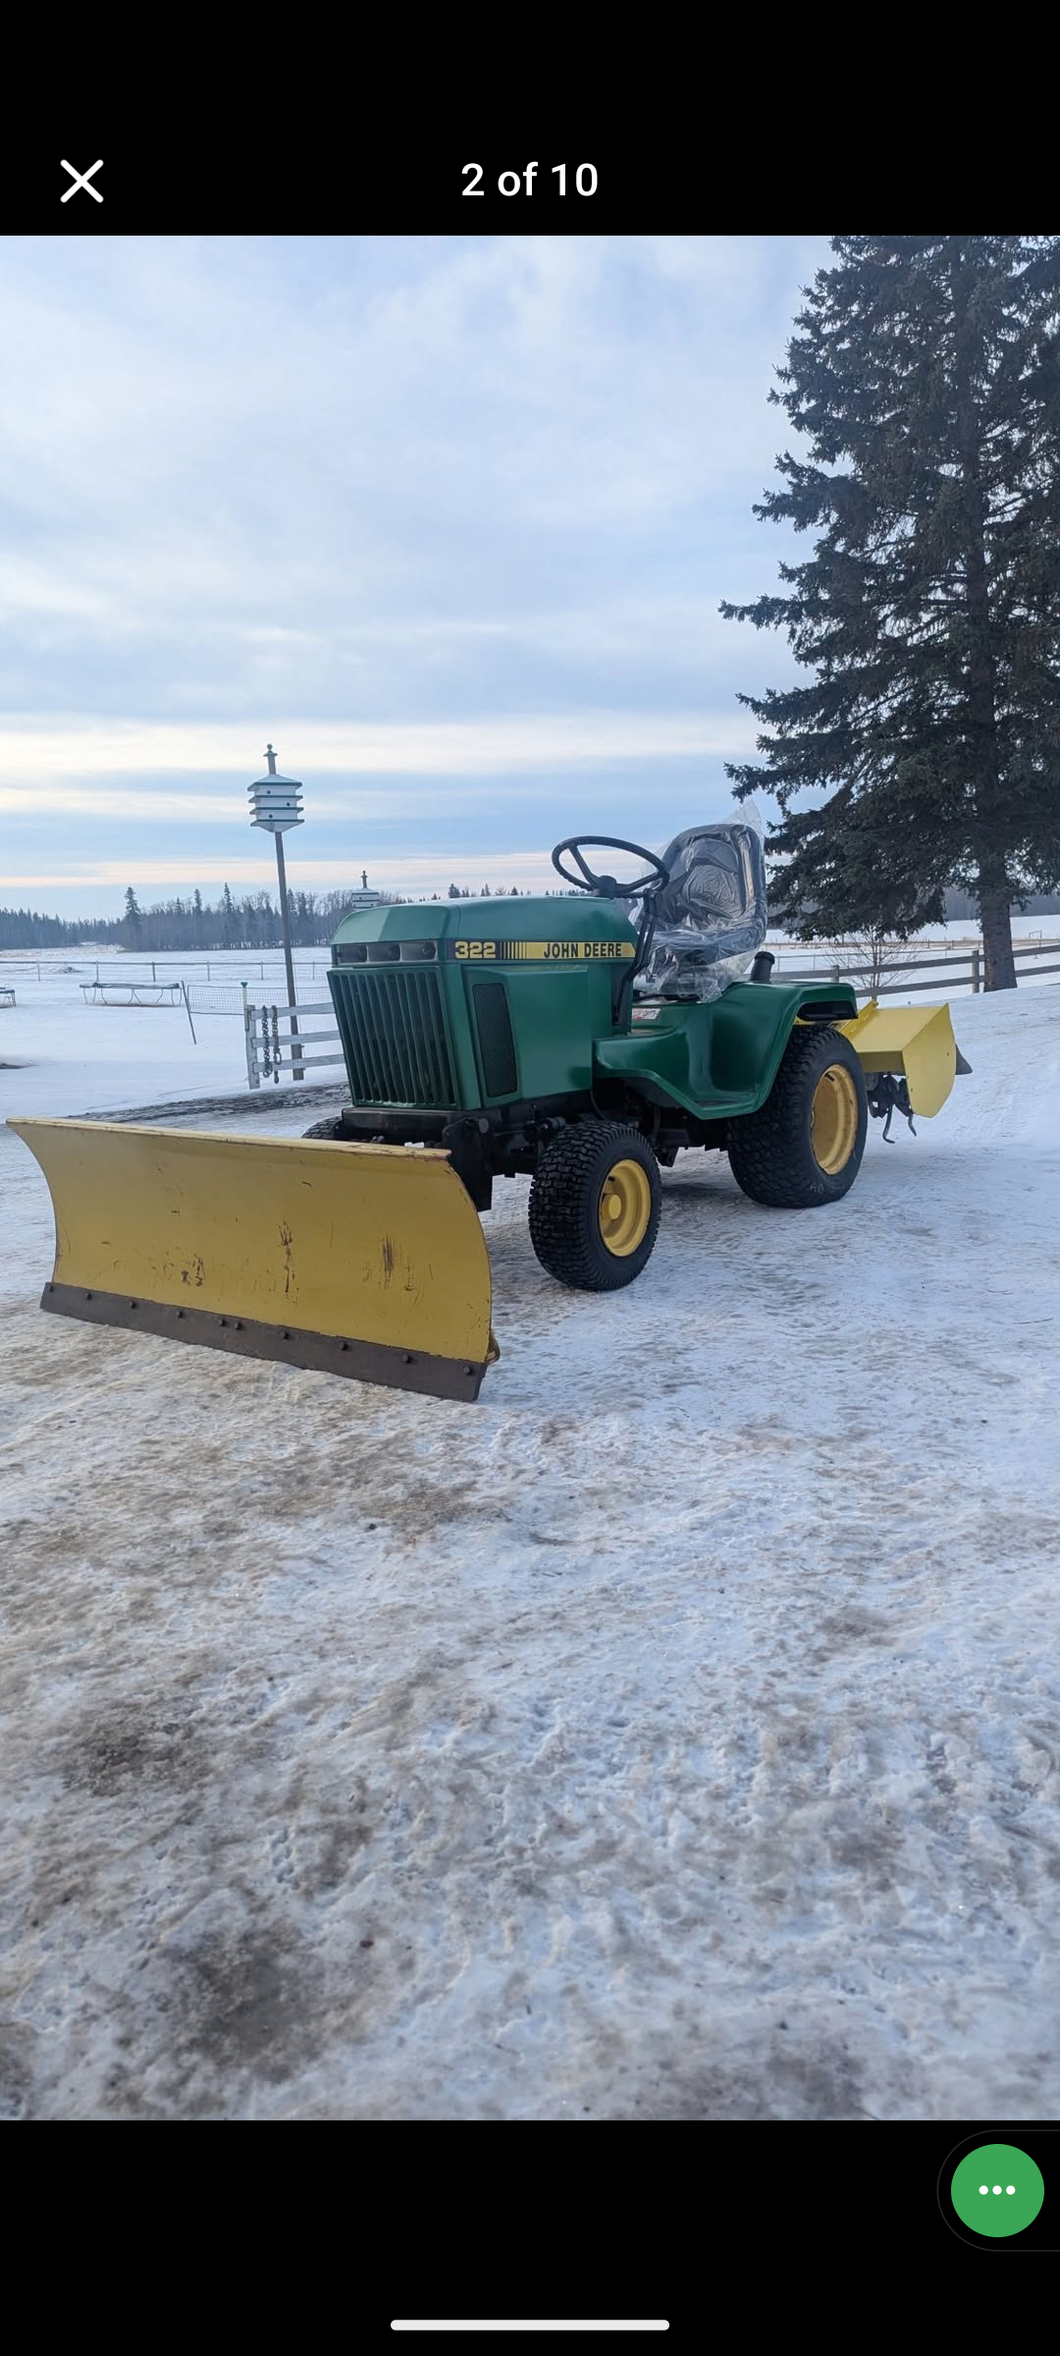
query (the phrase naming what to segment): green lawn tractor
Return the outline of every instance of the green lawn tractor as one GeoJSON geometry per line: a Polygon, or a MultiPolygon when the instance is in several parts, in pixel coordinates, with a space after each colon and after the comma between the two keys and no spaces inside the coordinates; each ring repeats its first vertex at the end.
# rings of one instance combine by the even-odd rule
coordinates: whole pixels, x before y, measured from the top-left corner
{"type": "Polygon", "coordinates": [[[64,1314],[447,1397],[472,1400],[494,1358],[490,1266],[478,1214],[491,1208],[496,1180],[529,1175],[529,1237],[540,1264],[562,1285],[591,1293],[629,1286],[651,1258],[664,1201],[659,1172],[687,1148],[725,1151],[739,1186],[758,1205],[795,1211],[825,1206],[848,1193],[862,1160],[869,1116],[934,1115],[967,1065],[958,1054],[947,1007],[861,1010],[848,981],[777,982],[770,979],[762,841],[750,825],[690,828],[660,857],[616,838],[568,838],[552,855],[569,891],[536,897],[381,906],[346,917],[334,938],[329,981],[346,1064],[350,1103],[297,1140],[104,1123],[27,1119],[13,1122],[44,1168],[56,1212],[57,1260],[41,1306],[64,1314]],[[629,854],[644,871],[624,882],[587,864],[593,848],[629,854]]]}

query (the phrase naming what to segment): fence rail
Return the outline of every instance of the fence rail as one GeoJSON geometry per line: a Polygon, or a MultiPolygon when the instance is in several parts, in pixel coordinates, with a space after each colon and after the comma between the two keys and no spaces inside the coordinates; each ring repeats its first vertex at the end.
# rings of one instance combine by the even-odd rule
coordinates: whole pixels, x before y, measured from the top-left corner
{"type": "MultiPolygon", "coordinates": [[[[284,982],[284,968],[281,955],[263,960],[237,952],[218,953],[211,958],[189,958],[177,950],[155,958],[129,956],[120,974],[101,976],[99,960],[85,954],[71,956],[69,952],[57,952],[55,957],[36,958],[3,951],[0,955],[0,969],[34,975],[37,980],[93,970],[94,980],[127,980],[130,968],[142,968],[140,979],[145,978],[149,967],[152,980],[172,974],[174,961],[179,960],[181,974],[205,973],[207,981],[222,975],[239,986],[237,976],[284,982]]],[[[307,967],[303,965],[296,978],[314,980],[329,970],[330,957],[323,953],[307,967]]]]}
{"type": "MultiPolygon", "coordinates": [[[[981,943],[967,952],[930,958],[912,955],[904,963],[899,952],[884,952],[878,963],[869,958],[859,962],[855,957],[832,958],[824,963],[796,968],[784,967],[778,972],[778,981],[790,981],[830,979],[834,981],[845,979],[853,983],[866,977],[872,982],[874,996],[909,994],[937,987],[933,980],[909,980],[909,974],[958,967],[968,969],[973,995],[981,991],[984,953],[981,943]],[[874,975],[882,976],[889,972],[905,977],[889,982],[881,978],[873,980],[874,975]]],[[[1060,940],[1013,947],[1014,960],[1040,957],[1060,948],[1060,940]]],[[[1060,972],[1060,963],[1034,967],[1035,973],[1041,975],[1060,972]]]]}
{"type": "MultiPolygon", "coordinates": [[[[136,980],[163,983],[174,979],[173,960],[179,958],[181,980],[187,977],[188,998],[197,1011],[235,1013],[242,1010],[242,982],[270,980],[284,986],[283,966],[273,961],[240,955],[238,967],[233,961],[238,952],[194,959],[177,952],[156,959],[128,957],[119,972],[101,973],[101,961],[84,956],[59,962],[1,952],[0,973],[7,971],[50,979],[91,970],[95,983],[124,985],[136,980]],[[205,974],[205,984],[189,978],[205,974]],[[218,1002],[206,997],[212,989],[218,1002]]],[[[971,940],[968,949],[935,957],[919,953],[936,945],[931,942],[911,943],[907,960],[897,950],[885,951],[888,971],[964,966],[972,967],[972,988],[982,987],[983,951],[981,941],[971,940]]],[[[813,955],[807,965],[783,969],[789,979],[835,978],[838,964],[839,975],[871,972],[871,961],[861,965],[830,945],[813,955]]],[[[1041,935],[1013,946],[1015,959],[1039,958],[1054,951],[1060,959],[1060,939],[1041,935]]],[[[301,967],[296,982],[315,982],[329,971],[329,959],[325,956],[301,967]]],[[[773,940],[774,954],[784,957],[792,951],[773,940]]]]}
{"type": "Polygon", "coordinates": [[[250,1002],[243,984],[243,1008],[248,1086],[255,1090],[265,1079],[278,1084],[285,1070],[297,1081],[301,1079],[305,1070],[312,1066],[345,1065],[331,1002],[302,1004],[295,1007],[256,1005],[250,1002]],[[306,1032],[300,1027],[306,1018],[326,1014],[332,1017],[331,1028],[306,1032]],[[323,1055],[305,1055],[305,1046],[335,1041],[337,1052],[323,1055]]]}
{"type": "MultiPolygon", "coordinates": [[[[274,963],[241,957],[238,966],[228,960],[218,958],[199,960],[185,958],[180,955],[181,977],[205,973],[206,983],[220,986],[226,983],[238,990],[243,978],[284,984],[285,970],[282,961],[274,963]]],[[[173,968],[170,960],[130,959],[130,966],[150,967],[151,981],[171,978],[173,968]]],[[[330,958],[323,958],[296,973],[296,988],[299,981],[314,981],[329,970],[330,958]]],[[[99,965],[95,963],[95,980],[105,982],[120,982],[130,978],[127,967],[117,974],[101,975],[99,965]]],[[[81,962],[90,964],[95,962],[89,959],[81,962]]],[[[145,972],[137,978],[146,979],[145,972]]]]}

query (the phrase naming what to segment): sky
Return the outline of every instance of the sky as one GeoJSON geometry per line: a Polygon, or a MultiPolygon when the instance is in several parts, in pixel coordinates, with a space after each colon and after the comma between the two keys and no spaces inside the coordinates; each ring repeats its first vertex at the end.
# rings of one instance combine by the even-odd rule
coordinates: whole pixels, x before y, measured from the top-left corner
{"type": "Polygon", "coordinates": [[[792,432],[768,396],[808,280],[830,256],[826,238],[468,238],[10,239],[0,242],[0,501],[0,903],[89,916],[117,912],[130,882],[141,901],[272,887],[273,843],[249,824],[246,786],[263,774],[266,741],[304,788],[305,825],[285,838],[291,885],[330,890],[361,881],[404,894],[458,884],[546,887],[551,844],[572,832],[619,834],[659,847],[682,827],[732,812],[724,762],[754,753],[755,722],[736,697],[795,676],[785,637],[720,618],[718,602],[770,591],[796,543],[752,513],[792,432]]]}

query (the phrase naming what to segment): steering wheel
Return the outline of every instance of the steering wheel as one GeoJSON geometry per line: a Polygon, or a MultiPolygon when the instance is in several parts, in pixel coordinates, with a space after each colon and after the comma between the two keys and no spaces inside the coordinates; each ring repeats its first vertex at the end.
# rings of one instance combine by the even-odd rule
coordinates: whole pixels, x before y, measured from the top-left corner
{"type": "Polygon", "coordinates": [[[669,882],[669,869],[649,849],[621,838],[597,837],[566,838],[554,848],[551,855],[553,867],[567,883],[606,898],[634,898],[654,889],[659,891],[669,882]],[[647,861],[654,872],[646,874],[629,883],[620,882],[610,875],[598,875],[588,866],[581,854],[581,844],[588,846],[615,848],[647,861]],[[574,874],[562,863],[562,855],[569,851],[581,874],[574,874]]]}

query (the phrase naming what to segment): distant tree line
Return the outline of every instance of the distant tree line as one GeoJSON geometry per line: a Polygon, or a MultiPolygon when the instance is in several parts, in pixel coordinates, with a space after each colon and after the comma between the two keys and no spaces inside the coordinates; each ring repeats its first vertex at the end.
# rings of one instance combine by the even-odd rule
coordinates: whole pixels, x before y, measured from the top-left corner
{"type": "MultiPolygon", "coordinates": [[[[282,948],[281,914],[268,890],[235,898],[226,883],[217,904],[205,903],[198,888],[189,900],[178,898],[141,908],[134,887],[126,888],[123,916],[65,919],[25,909],[0,908],[0,950],[67,948],[120,945],[147,954],[174,951],[269,950],[282,948]]],[[[293,944],[300,947],[328,946],[342,919],[357,902],[353,889],[318,893],[290,889],[288,895],[293,944]]],[[[433,893],[430,898],[498,897],[485,885],[479,893],[453,883],[445,894],[433,893]]],[[[519,896],[519,887],[512,887],[509,896],[519,896]]]]}
{"type": "MultiPolygon", "coordinates": [[[[189,901],[178,898],[141,909],[133,887],[126,889],[124,916],[65,919],[25,909],[0,908],[0,950],[36,950],[118,945],[142,953],[281,949],[282,941],[279,910],[266,890],[237,900],[226,885],[216,906],[204,901],[197,889],[189,901]]],[[[304,947],[326,947],[355,900],[351,890],[322,893],[291,891],[289,901],[294,945],[304,947]]],[[[946,921],[974,919],[978,913],[974,895],[952,888],[943,895],[946,921]]],[[[493,893],[487,885],[479,891],[451,882],[444,893],[432,893],[431,900],[520,895],[519,886],[493,893]]],[[[1060,894],[1032,896],[1023,903],[1028,914],[1060,914],[1060,894]]]]}

